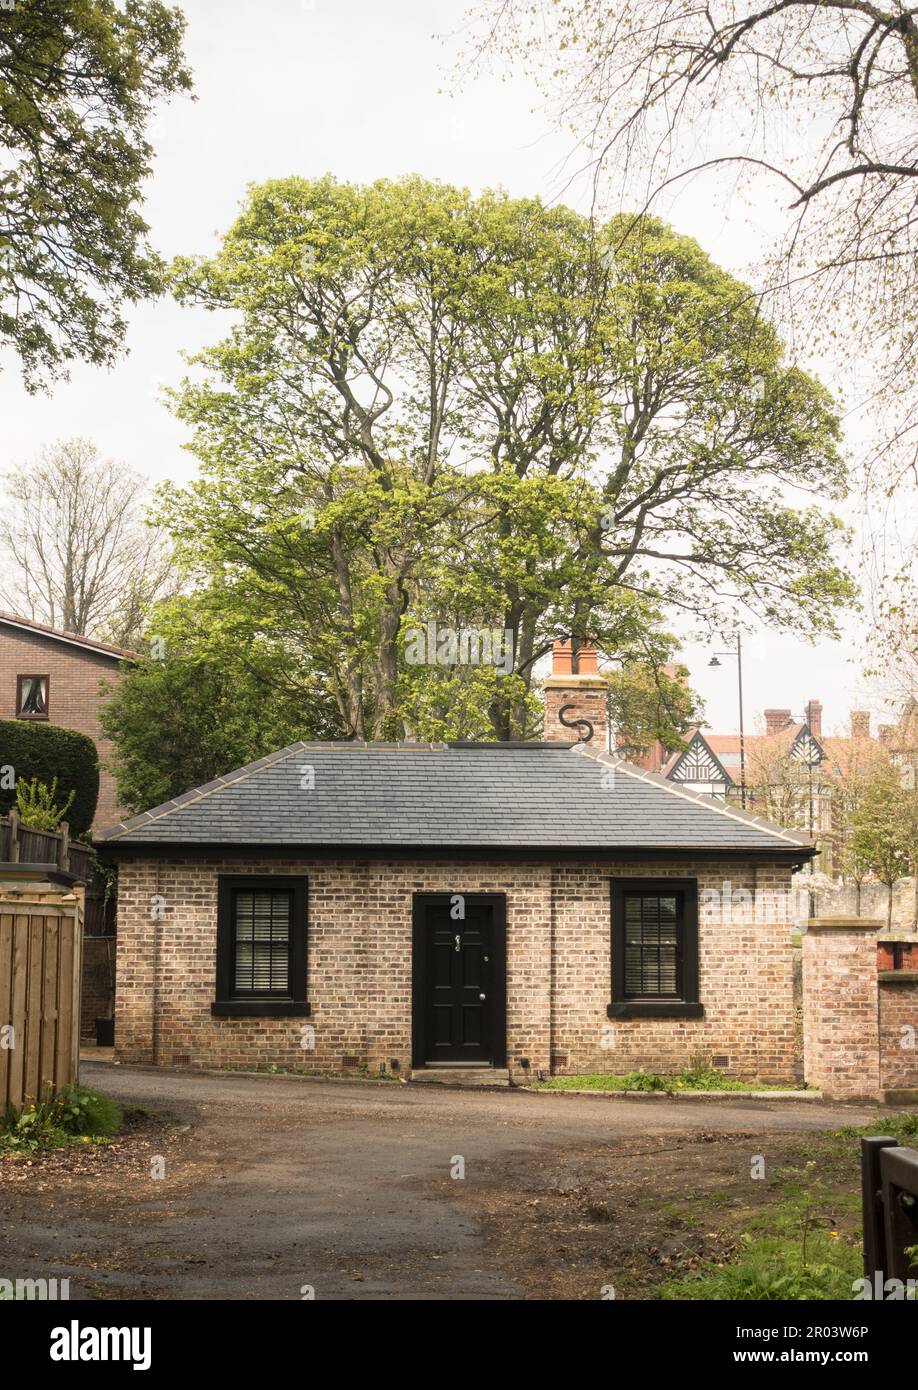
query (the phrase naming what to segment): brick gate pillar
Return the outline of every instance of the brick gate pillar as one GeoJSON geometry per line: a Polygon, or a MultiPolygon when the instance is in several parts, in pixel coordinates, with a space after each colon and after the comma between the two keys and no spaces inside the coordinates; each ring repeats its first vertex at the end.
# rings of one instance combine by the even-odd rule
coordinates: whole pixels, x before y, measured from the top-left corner
{"type": "Polygon", "coordinates": [[[876,933],[884,924],[878,919],[837,916],[811,919],[802,941],[804,1078],[808,1086],[823,1091],[828,1098],[880,1098],[881,1092],[876,933]]]}

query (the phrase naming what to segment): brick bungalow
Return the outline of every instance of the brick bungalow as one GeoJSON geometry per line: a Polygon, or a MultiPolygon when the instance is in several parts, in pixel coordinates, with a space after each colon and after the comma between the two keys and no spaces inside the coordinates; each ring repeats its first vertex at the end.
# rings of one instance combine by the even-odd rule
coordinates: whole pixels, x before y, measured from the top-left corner
{"type": "Polygon", "coordinates": [[[0,720],[25,719],[55,724],[87,735],[95,742],[100,758],[100,788],[94,826],[108,825],[123,812],[118,803],[115,780],[104,764],[111,752],[111,743],[100,734],[99,714],[105,699],[101,691],[101,682],[116,680],[125,661],[136,660],[135,652],[0,611],[0,720]]]}
{"type": "Polygon", "coordinates": [[[523,744],[295,744],[102,833],[98,842],[119,864],[116,1054],[122,1061],[210,1067],[279,1067],[326,1072],[366,1068],[428,1075],[438,1068],[489,1069],[494,1080],[552,1072],[674,1070],[701,1055],[735,1077],[792,1081],[794,1017],[789,897],[792,871],[812,854],[809,838],[692,793],[606,753],[594,653],[581,653],[578,672],[560,645],[546,696],[546,742],[523,744]],[[773,904],[765,913],[748,910],[755,895],[773,904]],[[579,713],[581,741],[568,742],[579,713]]]}

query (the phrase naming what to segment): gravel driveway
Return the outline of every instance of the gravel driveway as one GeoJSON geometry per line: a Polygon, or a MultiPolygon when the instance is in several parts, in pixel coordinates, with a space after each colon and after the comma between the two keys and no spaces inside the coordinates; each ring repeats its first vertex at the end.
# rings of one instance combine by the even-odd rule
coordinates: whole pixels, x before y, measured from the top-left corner
{"type": "Polygon", "coordinates": [[[868,1120],[874,1112],[849,1106],[751,1101],[613,1100],[518,1092],[474,1092],[405,1085],[325,1082],[283,1077],[154,1072],[84,1061],[81,1081],[150,1112],[129,1130],[121,1151],[98,1149],[80,1155],[77,1170],[38,1158],[30,1168],[0,1166],[5,1275],[70,1277],[72,1298],[299,1299],[311,1288],[317,1299],[514,1299],[533,1296],[532,1243],[516,1244],[526,1222],[537,1223],[542,1192],[562,1193],[588,1161],[592,1173],[615,1175],[638,1198],[625,1200],[632,1226],[641,1219],[641,1194],[652,1154],[677,1185],[715,1166],[711,1147],[719,1148],[721,1166],[744,1165],[750,1149],[779,1146],[781,1137],[868,1120]],[[165,1159],[165,1177],[151,1176],[159,1158],[165,1159]]]}

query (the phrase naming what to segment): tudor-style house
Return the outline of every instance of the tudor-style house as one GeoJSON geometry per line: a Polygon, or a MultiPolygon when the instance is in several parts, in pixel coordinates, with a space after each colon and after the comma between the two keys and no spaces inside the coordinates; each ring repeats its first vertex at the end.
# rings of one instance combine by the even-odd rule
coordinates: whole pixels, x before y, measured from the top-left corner
{"type": "Polygon", "coordinates": [[[136,654],[115,646],[49,626],[12,614],[0,612],[0,720],[25,720],[52,723],[88,735],[96,745],[100,760],[100,786],[94,828],[110,824],[120,813],[114,777],[104,766],[112,748],[100,730],[99,715],[105,699],[100,686],[117,678],[124,662],[136,659],[136,654]]]}
{"type": "Polygon", "coordinates": [[[818,866],[829,872],[839,869],[845,787],[874,751],[882,751],[894,762],[915,761],[918,748],[918,702],[908,701],[896,725],[880,724],[876,738],[871,733],[869,712],[852,710],[847,735],[824,734],[821,701],[812,698],[804,706],[802,717],[794,718],[789,709],[771,708],[764,710],[765,732],[745,735],[742,744],[738,733],[716,734],[695,726],[686,733],[686,748],[667,756],[655,747],[642,762],[670,781],[691,790],[739,806],[744,783],[746,808],[814,834],[819,846],[818,866]]]}
{"type": "Polygon", "coordinates": [[[676,1071],[701,1054],[733,1077],[788,1083],[794,1078],[794,1008],[791,930],[791,875],[814,854],[809,835],[773,824],[635,766],[606,751],[605,707],[595,651],[557,642],[546,690],[544,742],[515,744],[297,743],[102,832],[96,843],[119,868],[116,1055],[121,1061],[171,1066],[281,1068],[328,1073],[366,1068],[429,1081],[463,1070],[489,1085],[551,1073],[676,1071]],[[750,915],[746,901],[771,901],[770,912],[750,915]]]}

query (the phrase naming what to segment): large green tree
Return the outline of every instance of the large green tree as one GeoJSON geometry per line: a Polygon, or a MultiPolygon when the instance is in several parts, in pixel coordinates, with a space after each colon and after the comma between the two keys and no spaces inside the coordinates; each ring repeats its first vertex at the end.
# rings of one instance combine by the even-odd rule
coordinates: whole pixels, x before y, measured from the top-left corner
{"type": "Polygon", "coordinates": [[[892,927],[893,895],[895,884],[908,873],[918,855],[913,793],[904,791],[899,770],[889,760],[878,760],[870,766],[851,811],[847,825],[846,861],[862,881],[868,871],[887,888],[886,927],[892,927]]]}
{"type": "Polygon", "coordinates": [[[808,633],[834,631],[836,610],[852,588],[831,557],[838,523],[818,507],[791,505],[789,493],[841,495],[845,482],[831,402],[817,382],[782,362],[781,346],[744,287],[718,269],[693,241],[648,218],[640,236],[623,237],[619,220],[600,228],[565,208],[488,192],[480,197],[416,178],[361,187],[293,178],[255,188],[215,258],[176,265],[179,296],[234,315],[230,334],[192,360],[197,371],[175,395],[176,412],[191,425],[202,476],[188,490],[167,489],[161,512],[202,583],[216,579],[228,605],[284,630],[328,677],[345,736],[396,737],[449,726],[472,686],[498,739],[530,732],[535,665],[560,633],[588,635],[612,655],[664,660],[671,652],[661,624],[665,608],[721,627],[741,606],[779,626],[808,633]],[[425,619],[510,633],[513,665],[501,674],[412,667],[403,659],[407,632],[425,619]]]}
{"type": "Polygon", "coordinates": [[[0,345],[9,344],[20,357],[25,382],[32,390],[76,358],[107,365],[115,357],[124,337],[123,305],[153,295],[162,287],[161,266],[146,241],[147,226],[141,214],[143,181],[150,172],[152,151],[145,134],[153,108],[163,98],[191,87],[182,52],[184,19],[179,10],[153,0],[20,0],[0,11],[0,345]]]}
{"type": "Polygon", "coordinates": [[[628,663],[609,675],[609,708],[611,725],[616,734],[616,746],[622,756],[628,758],[642,755],[658,741],[667,755],[686,746],[684,738],[690,727],[701,720],[703,705],[687,683],[688,669],[683,666],[664,668],[647,660],[628,663]]]}
{"type": "Polygon", "coordinates": [[[134,811],[144,810],[302,738],[331,738],[335,728],[335,712],[323,680],[284,639],[283,634],[245,620],[211,592],[168,599],[154,611],[142,658],[115,681],[100,717],[103,730],[116,746],[112,762],[121,803],[134,811]]]}

